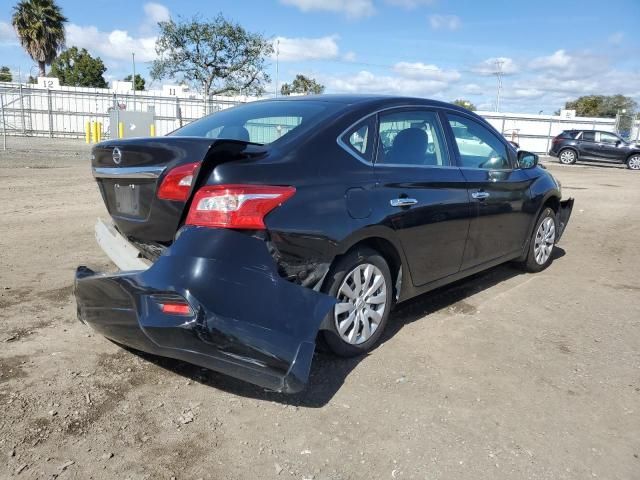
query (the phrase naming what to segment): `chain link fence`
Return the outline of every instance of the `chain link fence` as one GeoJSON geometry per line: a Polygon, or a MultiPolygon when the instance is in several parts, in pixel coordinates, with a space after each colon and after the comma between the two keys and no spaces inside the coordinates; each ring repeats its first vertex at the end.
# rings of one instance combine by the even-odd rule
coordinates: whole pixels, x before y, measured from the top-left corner
{"type": "MultiPolygon", "coordinates": [[[[100,138],[113,138],[118,136],[117,125],[110,125],[110,114],[111,110],[153,112],[156,135],[163,135],[206,114],[234,106],[245,100],[218,97],[206,101],[197,95],[183,96],[159,96],[151,92],[138,92],[134,95],[117,93],[106,89],[67,87],[63,89],[48,90],[34,85],[0,83],[0,133],[5,139],[9,135],[84,138],[88,122],[99,122],[102,127],[100,138]]],[[[552,138],[565,129],[589,129],[616,132],[633,141],[638,141],[640,134],[639,121],[632,116],[628,115],[615,118],[587,118],[583,117],[565,118],[558,116],[517,114],[488,112],[477,112],[485,118],[508,139],[519,143],[522,149],[540,153],[548,152],[552,138]]]]}

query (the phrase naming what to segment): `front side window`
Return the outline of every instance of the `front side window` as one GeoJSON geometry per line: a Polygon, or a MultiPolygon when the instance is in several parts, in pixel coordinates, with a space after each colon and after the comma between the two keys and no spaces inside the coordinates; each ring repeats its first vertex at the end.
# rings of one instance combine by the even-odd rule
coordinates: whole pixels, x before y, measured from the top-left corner
{"type": "Polygon", "coordinates": [[[477,122],[467,118],[453,114],[447,114],[459,152],[462,166],[468,168],[491,169],[507,169],[511,168],[506,146],[488,129],[477,122]]]}
{"type": "Polygon", "coordinates": [[[317,125],[337,107],[335,103],[300,100],[283,100],[277,101],[251,102],[240,106],[220,111],[195,121],[171,133],[172,136],[191,136],[221,139],[239,140],[259,144],[270,144],[294,132],[299,132],[317,125]]]}
{"type": "Polygon", "coordinates": [[[620,140],[616,135],[609,133],[605,132],[601,132],[600,135],[600,142],[608,144],[617,144],[620,140]]]}
{"type": "Polygon", "coordinates": [[[439,166],[445,166],[449,164],[443,135],[436,112],[424,110],[404,110],[396,112],[381,114],[379,122],[379,132],[378,153],[376,163],[392,165],[439,166]]]}

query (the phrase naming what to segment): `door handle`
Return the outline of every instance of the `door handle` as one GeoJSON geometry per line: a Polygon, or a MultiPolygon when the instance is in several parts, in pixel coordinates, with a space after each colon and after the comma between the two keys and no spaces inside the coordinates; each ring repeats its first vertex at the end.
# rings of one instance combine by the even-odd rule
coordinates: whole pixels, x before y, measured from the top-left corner
{"type": "Polygon", "coordinates": [[[416,204],[419,202],[415,199],[411,198],[396,198],[398,199],[394,199],[390,200],[390,205],[394,207],[402,207],[411,206],[416,204]]]}
{"type": "Polygon", "coordinates": [[[482,200],[487,198],[491,196],[490,195],[488,192],[481,191],[477,191],[479,192],[474,192],[471,194],[472,198],[479,200],[482,200]]]}

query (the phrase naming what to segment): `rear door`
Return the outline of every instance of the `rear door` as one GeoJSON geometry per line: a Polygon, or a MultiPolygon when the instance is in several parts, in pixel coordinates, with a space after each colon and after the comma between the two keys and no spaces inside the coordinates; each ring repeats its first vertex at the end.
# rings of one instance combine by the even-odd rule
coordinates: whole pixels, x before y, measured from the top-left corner
{"type": "Polygon", "coordinates": [[[439,116],[436,110],[425,108],[413,107],[384,111],[378,115],[378,146],[374,170],[378,184],[376,197],[385,216],[385,220],[397,233],[405,253],[414,285],[419,286],[445,277],[459,271],[469,226],[469,203],[464,176],[452,162],[439,116]]]}
{"type": "Polygon", "coordinates": [[[525,170],[517,168],[514,157],[502,138],[482,123],[465,114],[447,112],[446,117],[458,164],[465,179],[471,203],[471,218],[468,237],[462,263],[462,270],[522,251],[531,221],[531,213],[527,213],[526,206],[530,196],[529,191],[531,179],[525,170]]]}
{"type": "Polygon", "coordinates": [[[580,159],[597,159],[600,153],[596,139],[596,131],[583,131],[578,138],[577,147],[578,145],[580,159]]]}

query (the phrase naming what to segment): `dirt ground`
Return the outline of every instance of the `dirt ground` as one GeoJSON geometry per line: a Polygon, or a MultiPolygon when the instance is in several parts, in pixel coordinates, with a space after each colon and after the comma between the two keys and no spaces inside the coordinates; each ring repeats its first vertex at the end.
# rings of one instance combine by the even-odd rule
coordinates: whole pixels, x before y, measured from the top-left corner
{"type": "Polygon", "coordinates": [[[89,171],[89,149],[80,142],[9,138],[9,151],[0,153],[0,464],[0,478],[151,479],[516,479],[640,479],[640,215],[640,175],[621,168],[548,166],[576,200],[573,216],[550,269],[536,275],[526,274],[506,265],[398,306],[383,344],[364,359],[340,360],[318,353],[308,389],[295,397],[275,394],[181,362],[140,356],[114,345],[77,321],[71,286],[76,265],[85,264],[97,269],[114,269],[93,239],[94,218],[107,215],[89,171]]]}

